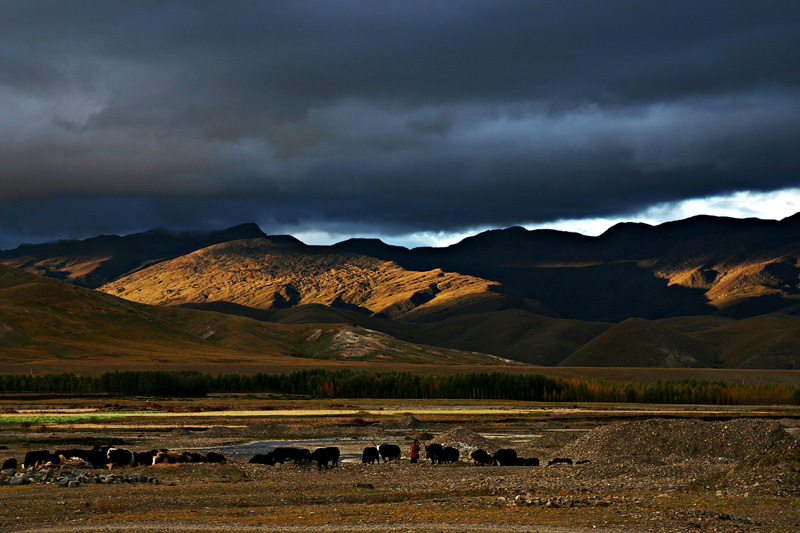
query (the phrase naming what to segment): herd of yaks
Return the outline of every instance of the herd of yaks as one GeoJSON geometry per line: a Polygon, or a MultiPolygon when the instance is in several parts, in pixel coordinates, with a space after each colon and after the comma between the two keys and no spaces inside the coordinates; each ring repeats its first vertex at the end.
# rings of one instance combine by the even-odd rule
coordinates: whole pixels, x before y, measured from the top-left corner
{"type": "MultiPolygon", "coordinates": [[[[191,452],[178,452],[166,449],[137,452],[113,446],[102,446],[96,445],[90,449],[82,449],[78,448],[57,450],[53,453],[47,450],[27,451],[22,464],[23,469],[48,465],[58,466],[59,465],[88,466],[92,468],[103,468],[149,466],[161,463],[187,463],[191,462],[222,463],[227,461],[225,456],[216,452],[210,452],[205,455],[191,452]]],[[[18,463],[14,457],[3,462],[2,470],[16,468],[18,463]]]]}
{"type": "MultiPolygon", "coordinates": [[[[216,452],[209,452],[205,455],[192,452],[179,452],[165,449],[136,452],[113,446],[95,446],[90,449],[61,449],[52,453],[47,450],[27,451],[22,465],[23,469],[47,465],[68,465],[98,468],[149,466],[164,463],[224,463],[228,460],[224,455],[216,452]]],[[[317,463],[319,470],[338,466],[341,451],[335,445],[312,450],[295,447],[278,447],[265,454],[256,454],[248,462],[254,464],[263,464],[272,466],[290,461],[297,464],[317,463]]],[[[518,466],[540,466],[539,458],[520,458],[514,449],[506,448],[491,454],[481,449],[470,451],[469,458],[475,465],[518,466]]],[[[399,460],[401,456],[401,447],[391,444],[363,448],[362,460],[365,465],[399,460]]],[[[457,462],[461,456],[457,448],[434,443],[425,446],[426,457],[434,464],[445,464],[457,462]]],[[[13,458],[5,461],[1,470],[17,469],[17,461],[13,458]]],[[[574,464],[570,458],[556,458],[548,462],[548,466],[556,464],[574,464]]]]}
{"type": "MultiPolygon", "coordinates": [[[[279,447],[265,454],[257,454],[250,459],[248,463],[272,465],[281,464],[290,461],[296,464],[317,463],[318,469],[334,467],[338,465],[340,451],[338,447],[331,447],[319,448],[313,451],[304,448],[288,447],[279,447]]],[[[484,450],[478,449],[470,452],[469,457],[476,466],[494,465],[499,466],[540,466],[539,458],[528,458],[518,457],[516,450],[508,448],[498,450],[494,454],[490,454],[484,450]]],[[[399,460],[401,456],[401,450],[399,446],[391,444],[382,444],[378,447],[370,446],[363,449],[362,456],[362,463],[369,464],[399,460]]],[[[425,446],[426,456],[434,464],[445,464],[457,462],[460,456],[460,451],[456,448],[435,443],[425,446]]],[[[573,465],[573,461],[568,458],[556,458],[548,461],[548,466],[559,464],[573,465]]]]}

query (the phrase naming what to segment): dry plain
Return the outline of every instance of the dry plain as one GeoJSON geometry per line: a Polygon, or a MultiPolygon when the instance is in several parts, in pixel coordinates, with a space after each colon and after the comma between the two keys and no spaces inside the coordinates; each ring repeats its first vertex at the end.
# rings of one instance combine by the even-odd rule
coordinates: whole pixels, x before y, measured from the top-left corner
{"type": "Polygon", "coordinates": [[[140,472],[160,483],[85,483],[73,488],[38,482],[20,486],[1,486],[0,531],[178,531],[795,531],[800,529],[800,459],[797,448],[800,407],[745,407],[537,404],[517,402],[333,400],[290,399],[264,395],[213,395],[200,399],[174,399],[9,395],[1,399],[0,456],[22,458],[25,450],[117,444],[136,451],[157,448],[223,452],[230,459],[225,465],[199,464],[160,465],[110,473],[140,472]],[[316,466],[287,464],[274,466],[248,464],[249,457],[278,444],[310,447],[336,445],[343,451],[339,467],[319,471],[316,466]],[[513,446],[521,455],[540,458],[543,467],[473,466],[464,455],[478,446],[490,451],[513,446]],[[447,465],[408,462],[412,439],[453,445],[461,450],[462,461],[447,465]],[[399,444],[404,453],[399,463],[362,465],[359,455],[362,447],[383,442],[399,444]],[[585,464],[544,466],[549,459],[564,456],[585,464]]]}

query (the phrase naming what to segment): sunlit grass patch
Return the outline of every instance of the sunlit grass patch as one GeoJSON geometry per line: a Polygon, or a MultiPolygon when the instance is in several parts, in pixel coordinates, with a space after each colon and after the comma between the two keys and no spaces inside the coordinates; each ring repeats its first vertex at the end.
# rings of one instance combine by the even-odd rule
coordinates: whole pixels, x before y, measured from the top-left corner
{"type": "MultiPolygon", "coordinates": [[[[55,413],[51,414],[34,414],[30,415],[24,414],[0,414],[0,424],[51,424],[55,423],[62,424],[87,423],[102,420],[108,421],[113,420],[118,420],[122,418],[119,414],[113,413],[93,413],[71,414],[62,414],[55,413]]],[[[143,411],[132,411],[127,413],[147,413],[143,411]]]]}

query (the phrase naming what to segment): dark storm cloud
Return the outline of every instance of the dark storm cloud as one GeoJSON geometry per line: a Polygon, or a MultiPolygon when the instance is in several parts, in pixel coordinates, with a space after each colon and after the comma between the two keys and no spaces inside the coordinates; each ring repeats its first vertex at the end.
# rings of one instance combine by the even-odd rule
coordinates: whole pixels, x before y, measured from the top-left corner
{"type": "Polygon", "coordinates": [[[796,2],[534,2],[503,2],[350,2],[4,2],[0,8],[0,227],[5,245],[20,240],[131,231],[162,225],[178,229],[255,220],[279,232],[362,228],[385,233],[448,230],[626,213],[657,203],[739,190],[770,190],[799,184],[800,154],[800,5],[796,2]]]}

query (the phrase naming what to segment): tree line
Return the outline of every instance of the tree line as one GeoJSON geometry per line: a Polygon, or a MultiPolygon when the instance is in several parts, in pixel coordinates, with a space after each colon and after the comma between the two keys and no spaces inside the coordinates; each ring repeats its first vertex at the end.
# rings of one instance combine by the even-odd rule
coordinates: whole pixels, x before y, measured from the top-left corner
{"type": "Polygon", "coordinates": [[[214,375],[190,371],[117,371],[94,375],[79,375],[68,373],[38,375],[16,374],[0,374],[0,392],[102,393],[114,396],[168,396],[201,397],[213,392],[248,393],[271,393],[326,398],[447,399],[491,399],[554,402],[599,402],[732,405],[800,405],[800,388],[780,385],[749,385],[691,379],[650,383],[638,382],[615,382],[595,379],[559,378],[529,373],[483,372],[448,375],[430,375],[399,371],[371,372],[344,370],[307,369],[289,373],[258,373],[248,374],[230,373],[214,375]]]}

